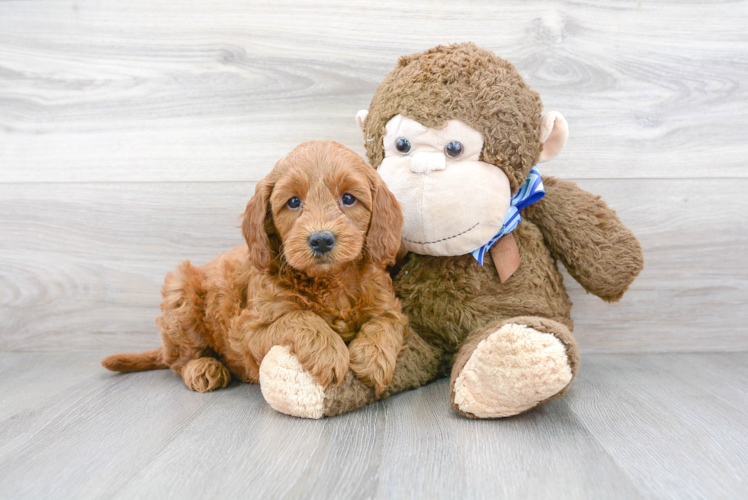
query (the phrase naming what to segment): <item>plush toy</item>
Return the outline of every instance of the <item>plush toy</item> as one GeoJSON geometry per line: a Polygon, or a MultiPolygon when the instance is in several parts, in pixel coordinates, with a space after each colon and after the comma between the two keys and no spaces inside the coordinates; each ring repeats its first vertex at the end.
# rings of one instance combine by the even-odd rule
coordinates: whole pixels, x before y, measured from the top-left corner
{"type": "MultiPolygon", "coordinates": [[[[356,119],[364,132],[368,157],[403,207],[404,219],[402,242],[406,254],[394,279],[395,290],[411,325],[391,383],[380,398],[450,375],[450,403],[459,413],[476,419],[512,416],[565,393],[578,371],[579,353],[572,334],[571,305],[557,266],[558,260],[587,291],[609,302],[619,300],[642,268],[644,255],[637,240],[600,198],[580,189],[575,183],[544,176],[538,164],[552,159],[562,150],[568,135],[567,123],[558,112],[543,114],[539,94],[528,87],[512,64],[471,43],[437,47],[402,59],[379,86],[368,110],[360,112],[356,119]]],[[[284,412],[307,417],[333,415],[358,408],[377,399],[373,392],[349,373],[339,386],[320,389],[304,378],[297,360],[275,347],[260,367],[285,383],[273,397],[284,412]]]]}

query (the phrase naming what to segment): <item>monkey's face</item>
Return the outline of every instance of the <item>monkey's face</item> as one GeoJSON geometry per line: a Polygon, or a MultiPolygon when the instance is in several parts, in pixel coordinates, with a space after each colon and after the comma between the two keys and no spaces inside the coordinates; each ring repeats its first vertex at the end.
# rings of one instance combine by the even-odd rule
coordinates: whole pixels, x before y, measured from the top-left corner
{"type": "Polygon", "coordinates": [[[428,128],[409,118],[398,115],[387,122],[384,140],[385,156],[377,171],[402,206],[404,218],[402,237],[404,246],[410,251],[424,255],[449,256],[466,254],[482,246],[500,231],[510,206],[511,190],[509,179],[498,167],[479,160],[483,145],[482,134],[459,120],[450,120],[443,129],[428,128]]]}

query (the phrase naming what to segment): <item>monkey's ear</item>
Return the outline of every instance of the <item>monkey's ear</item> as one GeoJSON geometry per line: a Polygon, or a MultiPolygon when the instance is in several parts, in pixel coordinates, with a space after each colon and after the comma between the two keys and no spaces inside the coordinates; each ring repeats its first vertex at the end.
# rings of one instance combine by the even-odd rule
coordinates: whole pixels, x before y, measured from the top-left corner
{"type": "Polygon", "coordinates": [[[365,125],[365,121],[368,115],[369,111],[367,110],[360,110],[356,115],[356,121],[361,131],[364,131],[365,125]]]}
{"type": "Polygon", "coordinates": [[[540,130],[540,141],[543,145],[538,163],[550,161],[560,153],[566,143],[569,134],[568,125],[565,119],[560,113],[553,111],[542,116],[540,130]]]}

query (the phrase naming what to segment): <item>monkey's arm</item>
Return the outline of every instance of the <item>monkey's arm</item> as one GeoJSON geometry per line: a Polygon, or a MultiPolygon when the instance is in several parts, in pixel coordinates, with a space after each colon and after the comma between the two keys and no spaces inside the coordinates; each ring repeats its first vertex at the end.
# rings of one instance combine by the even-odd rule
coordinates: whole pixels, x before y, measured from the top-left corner
{"type": "Polygon", "coordinates": [[[544,176],[543,181],[547,192],[543,199],[523,210],[525,216],[539,227],[553,255],[563,262],[570,274],[589,292],[609,302],[618,301],[643,267],[643,255],[641,246],[630,230],[623,225],[613,210],[599,197],[580,189],[575,183],[544,176]]]}

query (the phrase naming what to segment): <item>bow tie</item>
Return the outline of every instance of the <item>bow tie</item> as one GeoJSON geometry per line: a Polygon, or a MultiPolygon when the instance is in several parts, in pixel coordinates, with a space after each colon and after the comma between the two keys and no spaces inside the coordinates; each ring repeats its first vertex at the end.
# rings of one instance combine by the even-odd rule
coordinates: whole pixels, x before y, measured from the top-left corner
{"type": "Polygon", "coordinates": [[[491,238],[486,244],[472,252],[472,254],[479,264],[483,266],[484,256],[491,246],[502,237],[514,230],[522,219],[519,210],[529,205],[538,201],[544,197],[545,191],[541,177],[535,165],[531,170],[525,182],[520,188],[518,192],[513,196],[510,202],[510,207],[501,229],[498,234],[491,238]]]}

